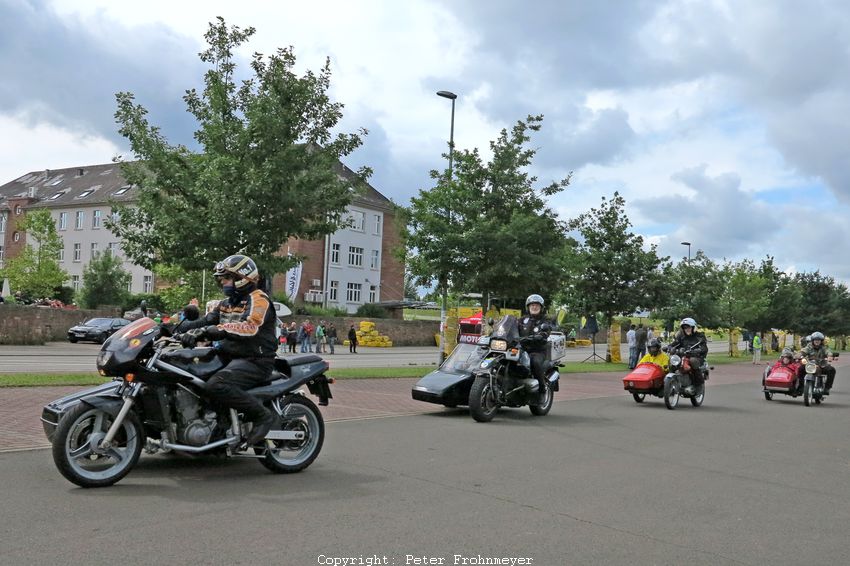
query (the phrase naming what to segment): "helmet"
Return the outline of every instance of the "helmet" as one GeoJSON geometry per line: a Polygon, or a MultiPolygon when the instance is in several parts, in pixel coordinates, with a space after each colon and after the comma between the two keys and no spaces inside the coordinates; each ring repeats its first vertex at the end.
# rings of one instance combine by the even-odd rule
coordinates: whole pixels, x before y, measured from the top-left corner
{"type": "Polygon", "coordinates": [[[660,341],[656,338],[652,338],[648,343],[648,350],[654,354],[657,354],[660,350],[661,346],[660,341]]]}
{"type": "Polygon", "coordinates": [[[794,356],[794,353],[792,349],[788,348],[784,348],[781,353],[780,359],[784,360],[784,358],[789,358],[787,359],[792,360],[794,356]]]}
{"type": "Polygon", "coordinates": [[[533,294],[528,296],[525,303],[526,309],[531,303],[536,303],[540,304],[542,310],[545,306],[545,302],[543,298],[538,294],[533,294]]]}
{"type": "Polygon", "coordinates": [[[697,327],[697,325],[696,321],[693,318],[687,317],[681,320],[680,327],[687,326],[691,326],[695,331],[697,327]]]}
{"type": "Polygon", "coordinates": [[[230,256],[219,262],[215,265],[214,276],[218,278],[228,275],[234,277],[234,284],[237,289],[242,289],[251,284],[256,284],[259,280],[259,270],[256,264],[250,257],[244,255],[236,254],[230,256]]]}
{"type": "Polygon", "coordinates": [[[825,338],[824,334],[820,332],[815,332],[810,335],[809,339],[810,341],[819,340],[823,341],[825,338]]]}

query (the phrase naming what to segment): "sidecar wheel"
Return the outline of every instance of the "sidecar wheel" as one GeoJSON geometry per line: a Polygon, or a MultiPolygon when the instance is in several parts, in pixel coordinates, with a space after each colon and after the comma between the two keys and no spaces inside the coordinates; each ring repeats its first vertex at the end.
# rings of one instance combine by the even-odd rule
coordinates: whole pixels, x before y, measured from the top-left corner
{"type": "Polygon", "coordinates": [[[299,395],[293,395],[281,400],[279,404],[281,409],[280,420],[271,430],[298,431],[304,432],[304,438],[300,440],[267,440],[254,446],[254,453],[265,456],[258,461],[265,467],[274,473],[297,473],[310,466],[319,454],[323,445],[325,430],[323,418],[319,409],[311,400],[299,395]]]}
{"type": "Polygon", "coordinates": [[[491,386],[489,377],[481,376],[476,378],[470,390],[469,405],[470,415],[478,422],[489,422],[494,418],[499,406],[494,392],[491,386]]]}
{"type": "Polygon", "coordinates": [[[112,447],[105,451],[96,447],[104,437],[115,419],[110,414],[81,402],[72,409],[61,419],[53,439],[52,453],[55,464],[62,475],[74,484],[86,488],[110,486],[125,477],[138,461],[145,439],[144,430],[137,414],[131,410],[126,416],[121,427],[112,442],[112,447]]]}
{"type": "Polygon", "coordinates": [[[633,399],[634,399],[636,403],[643,403],[645,399],[645,394],[641,393],[632,393],[633,399]]]}
{"type": "Polygon", "coordinates": [[[664,388],[664,398],[665,406],[670,410],[675,410],[678,405],[680,397],[679,385],[678,382],[672,380],[665,383],[664,388]]]}
{"type": "Polygon", "coordinates": [[[769,391],[764,391],[764,394],[765,400],[770,401],[773,399],[773,392],[769,391]]]}

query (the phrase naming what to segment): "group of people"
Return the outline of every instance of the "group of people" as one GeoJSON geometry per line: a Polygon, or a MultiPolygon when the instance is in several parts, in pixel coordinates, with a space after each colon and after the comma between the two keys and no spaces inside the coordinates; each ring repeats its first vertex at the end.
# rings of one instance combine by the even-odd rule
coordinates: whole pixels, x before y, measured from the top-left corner
{"type": "MultiPolygon", "coordinates": [[[[288,327],[284,327],[281,331],[279,340],[283,352],[296,353],[296,347],[300,345],[300,353],[322,353],[335,354],[335,347],[338,343],[338,330],[334,323],[327,323],[323,319],[315,325],[307,318],[299,325],[293,321],[288,327]]],[[[357,335],[353,323],[348,332],[349,352],[356,354],[357,342],[357,335]]]]}
{"type": "Polygon", "coordinates": [[[646,327],[641,323],[637,325],[631,324],[629,329],[626,334],[627,342],[629,349],[629,369],[634,369],[640,361],[637,361],[646,354],[649,342],[655,339],[654,332],[652,327],[646,327]]]}
{"type": "Polygon", "coordinates": [[[785,348],[782,352],[779,360],[770,368],[770,372],[782,367],[790,369],[796,376],[796,387],[797,393],[802,393],[805,375],[805,367],[801,360],[805,359],[818,365],[826,377],[826,381],[823,394],[828,395],[832,387],[837,370],[829,362],[834,359],[833,353],[825,343],[825,336],[819,331],[813,333],[805,339],[801,350],[797,352],[790,348],[785,348]]]}

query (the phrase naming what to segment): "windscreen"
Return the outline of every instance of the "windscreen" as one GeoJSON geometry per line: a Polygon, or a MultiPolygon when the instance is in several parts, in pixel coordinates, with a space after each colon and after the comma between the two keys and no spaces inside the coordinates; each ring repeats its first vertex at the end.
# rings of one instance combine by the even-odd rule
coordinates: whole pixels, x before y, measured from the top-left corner
{"type": "Polygon", "coordinates": [[[491,339],[497,338],[506,340],[510,344],[511,344],[519,340],[518,322],[515,316],[511,315],[507,315],[500,320],[496,325],[491,335],[491,339]]]}

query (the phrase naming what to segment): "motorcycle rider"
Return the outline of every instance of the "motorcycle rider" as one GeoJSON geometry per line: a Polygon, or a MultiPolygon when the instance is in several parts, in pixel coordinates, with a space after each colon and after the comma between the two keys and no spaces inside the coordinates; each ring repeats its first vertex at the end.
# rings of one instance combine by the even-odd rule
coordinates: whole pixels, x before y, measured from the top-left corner
{"type": "Polygon", "coordinates": [[[658,365],[666,372],[669,364],[669,355],[661,350],[661,342],[656,338],[652,338],[648,343],[648,352],[639,360],[638,364],[647,363],[652,363],[658,365]]]}
{"type": "Polygon", "coordinates": [[[275,422],[275,415],[245,391],[268,382],[273,368],[277,346],[275,330],[277,319],[271,300],[265,292],[258,288],[259,271],[254,261],[249,256],[234,254],[215,264],[214,276],[226,296],[208,314],[194,321],[185,320],[175,329],[183,347],[193,348],[199,340],[218,341],[216,346],[226,365],[208,380],[206,391],[209,397],[221,406],[242,412],[247,420],[254,424],[246,440],[249,445],[256,444],[264,438],[275,422]]]}
{"type": "Polygon", "coordinates": [[[520,320],[519,327],[519,333],[523,347],[530,357],[532,373],[539,383],[539,403],[545,403],[547,393],[546,379],[544,371],[548,337],[551,331],[551,324],[544,318],[545,304],[544,299],[538,294],[531,294],[526,300],[527,315],[520,320]]]}
{"type": "Polygon", "coordinates": [[[707,355],[708,351],[707,341],[704,333],[697,331],[697,326],[696,322],[693,318],[687,317],[680,322],[680,331],[675,335],[674,340],[667,350],[671,352],[677,349],[686,350],[689,357],[690,369],[690,373],[693,384],[697,389],[704,384],[704,378],[701,368],[707,355]]]}
{"type": "MultiPolygon", "coordinates": [[[[825,338],[822,332],[816,331],[809,336],[810,341],[800,352],[801,356],[812,362],[816,363],[827,377],[825,387],[824,395],[828,395],[834,381],[836,373],[836,369],[829,363],[833,358],[833,354],[829,348],[824,343],[825,338]]],[[[802,384],[805,377],[805,368],[802,363],[798,371],[799,382],[802,384]]]]}

